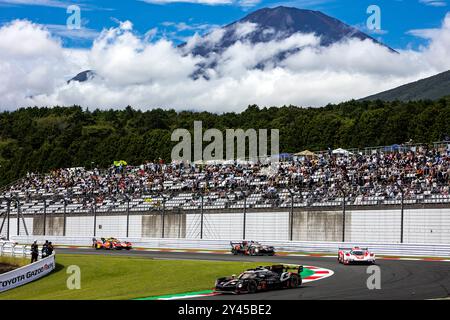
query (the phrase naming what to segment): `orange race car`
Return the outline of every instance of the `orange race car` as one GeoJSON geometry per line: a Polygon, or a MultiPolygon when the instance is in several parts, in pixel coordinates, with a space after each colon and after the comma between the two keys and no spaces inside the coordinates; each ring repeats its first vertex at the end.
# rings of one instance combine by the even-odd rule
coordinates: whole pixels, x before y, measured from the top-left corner
{"type": "Polygon", "coordinates": [[[95,244],[95,249],[100,250],[98,249],[113,250],[120,250],[125,249],[123,250],[128,250],[132,249],[132,243],[127,241],[121,241],[116,238],[111,237],[109,238],[100,238],[100,240],[96,240],[94,246],[95,244]]]}

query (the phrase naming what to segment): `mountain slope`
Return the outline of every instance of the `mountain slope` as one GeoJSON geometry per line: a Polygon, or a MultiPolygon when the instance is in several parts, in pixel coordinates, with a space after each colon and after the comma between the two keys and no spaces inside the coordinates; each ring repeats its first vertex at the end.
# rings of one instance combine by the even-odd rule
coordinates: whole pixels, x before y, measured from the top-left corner
{"type": "Polygon", "coordinates": [[[79,73],[74,77],[67,81],[67,83],[69,83],[73,81],[78,82],[84,82],[88,80],[93,79],[95,76],[95,72],[91,70],[86,70],[79,73]]]}
{"type": "MultiPolygon", "coordinates": [[[[328,46],[349,39],[369,40],[386,47],[391,51],[395,51],[355,28],[344,23],[335,18],[326,15],[321,12],[290,7],[279,6],[274,8],[264,8],[253,12],[239,20],[220,28],[213,33],[206,34],[198,39],[192,44],[182,43],[178,47],[183,54],[190,54],[210,58],[198,64],[198,69],[191,77],[195,79],[201,77],[208,79],[205,70],[214,69],[217,64],[217,58],[226,50],[239,41],[249,43],[253,45],[286,39],[297,33],[306,34],[314,34],[320,38],[319,46],[328,46]]],[[[285,59],[290,55],[303,49],[305,45],[297,44],[294,47],[278,52],[264,61],[255,61],[253,68],[258,69],[263,69],[266,63],[275,64],[285,59]]],[[[87,81],[95,75],[94,71],[88,70],[82,72],[67,82],[75,81],[82,82],[87,81]]]]}
{"type": "MultiPolygon", "coordinates": [[[[368,39],[376,43],[381,44],[379,42],[368,35],[332,17],[326,15],[321,12],[290,7],[279,6],[274,8],[264,8],[256,11],[235,22],[222,27],[223,34],[220,40],[212,45],[207,39],[209,34],[205,35],[200,43],[189,51],[195,55],[205,56],[214,53],[220,53],[227,49],[238,41],[245,41],[253,44],[288,38],[296,33],[301,33],[308,34],[313,33],[321,38],[320,46],[328,46],[346,39],[355,38],[362,40],[368,39]],[[242,26],[247,26],[247,33],[243,33],[242,26]]],[[[179,46],[184,47],[186,43],[179,46]]]]}
{"type": "Polygon", "coordinates": [[[442,97],[450,95],[450,70],[445,72],[414,82],[386,91],[360,99],[371,101],[375,100],[392,101],[396,100],[407,101],[426,100],[424,99],[436,100],[442,97]]]}

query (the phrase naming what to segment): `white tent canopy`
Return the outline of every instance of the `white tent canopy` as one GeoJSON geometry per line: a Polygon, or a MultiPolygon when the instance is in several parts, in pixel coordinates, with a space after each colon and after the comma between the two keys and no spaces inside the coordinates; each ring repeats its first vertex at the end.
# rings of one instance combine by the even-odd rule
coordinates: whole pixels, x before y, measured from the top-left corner
{"type": "Polygon", "coordinates": [[[353,154],[347,150],[340,148],[334,150],[333,149],[332,154],[345,155],[353,154]]]}

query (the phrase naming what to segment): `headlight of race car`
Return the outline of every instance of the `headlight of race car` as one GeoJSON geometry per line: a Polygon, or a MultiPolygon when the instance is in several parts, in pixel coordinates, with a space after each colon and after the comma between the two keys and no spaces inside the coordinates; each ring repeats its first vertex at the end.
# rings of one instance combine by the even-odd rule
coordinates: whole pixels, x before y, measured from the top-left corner
{"type": "Polygon", "coordinates": [[[255,252],[259,252],[259,249],[257,248],[256,247],[255,252]]]}
{"type": "Polygon", "coordinates": [[[240,283],[236,286],[239,288],[242,288],[242,283],[240,283]]]}

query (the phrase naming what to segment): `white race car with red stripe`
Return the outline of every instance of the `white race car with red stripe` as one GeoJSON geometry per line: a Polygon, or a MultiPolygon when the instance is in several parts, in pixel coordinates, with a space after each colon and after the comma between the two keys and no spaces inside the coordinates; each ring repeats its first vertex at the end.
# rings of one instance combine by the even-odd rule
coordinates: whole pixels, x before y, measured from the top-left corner
{"type": "Polygon", "coordinates": [[[368,248],[355,247],[351,248],[339,248],[338,255],[338,263],[349,264],[354,263],[375,264],[375,254],[369,251],[368,248]]]}

